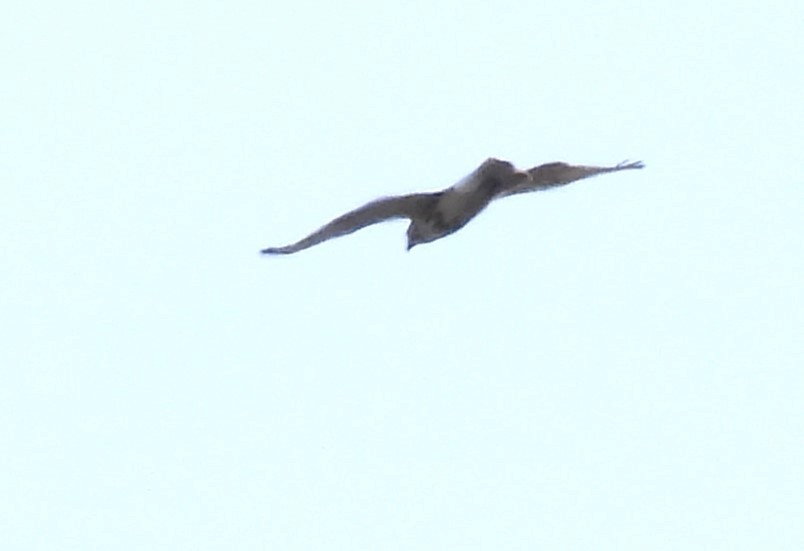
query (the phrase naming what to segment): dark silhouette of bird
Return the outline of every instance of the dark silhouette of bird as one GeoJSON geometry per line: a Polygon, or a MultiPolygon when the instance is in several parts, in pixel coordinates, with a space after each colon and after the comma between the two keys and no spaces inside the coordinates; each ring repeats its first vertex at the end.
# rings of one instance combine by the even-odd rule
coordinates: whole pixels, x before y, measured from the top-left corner
{"type": "Polygon", "coordinates": [[[509,162],[490,157],[475,170],[457,183],[441,191],[380,198],[345,214],[333,220],[308,236],[290,245],[263,249],[261,253],[274,255],[295,253],[333,238],[349,234],[370,225],[393,219],[406,218],[410,220],[407,232],[407,249],[448,236],[464,226],[494,200],[507,196],[552,188],[601,174],[643,168],[642,161],[630,162],[624,161],[614,166],[585,166],[556,162],[540,165],[525,171],[518,170],[509,162]]]}

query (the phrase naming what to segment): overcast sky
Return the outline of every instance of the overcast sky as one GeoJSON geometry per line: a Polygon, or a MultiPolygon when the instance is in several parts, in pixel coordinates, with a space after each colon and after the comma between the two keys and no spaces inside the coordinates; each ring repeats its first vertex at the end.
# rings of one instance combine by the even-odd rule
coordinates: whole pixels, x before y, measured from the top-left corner
{"type": "Polygon", "coordinates": [[[800,1],[726,2],[575,1],[233,2],[11,2],[0,21],[0,193],[2,345],[0,349],[0,530],[5,548],[17,550],[467,550],[804,550],[804,5],[800,1]],[[260,257],[259,249],[293,242],[343,212],[381,195],[441,189],[462,177],[491,155],[525,168],[550,161],[600,165],[642,159],[647,167],[496,203],[451,237],[405,252],[405,223],[392,221],[287,257],[260,257]]]}

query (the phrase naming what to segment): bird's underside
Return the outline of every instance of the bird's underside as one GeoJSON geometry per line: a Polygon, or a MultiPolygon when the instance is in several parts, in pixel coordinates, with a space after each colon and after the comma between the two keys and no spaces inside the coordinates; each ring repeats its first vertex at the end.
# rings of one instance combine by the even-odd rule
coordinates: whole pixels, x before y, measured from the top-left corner
{"type": "Polygon", "coordinates": [[[512,195],[544,190],[602,174],[644,168],[643,162],[622,162],[613,166],[594,166],[572,165],[560,162],[549,163],[537,166],[525,171],[519,171],[509,162],[491,158],[486,161],[474,171],[453,186],[437,192],[411,194],[378,199],[338,217],[300,241],[286,246],[262,249],[263,254],[292,254],[333,238],[349,234],[367,226],[393,219],[406,218],[410,220],[407,234],[408,248],[442,238],[460,229],[494,200],[512,195]]]}

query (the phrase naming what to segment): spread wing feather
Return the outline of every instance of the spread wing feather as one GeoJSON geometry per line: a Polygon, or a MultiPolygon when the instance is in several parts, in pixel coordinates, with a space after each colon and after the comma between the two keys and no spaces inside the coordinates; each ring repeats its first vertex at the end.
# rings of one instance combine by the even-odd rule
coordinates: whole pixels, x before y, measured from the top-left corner
{"type": "Polygon", "coordinates": [[[407,195],[382,198],[371,202],[347,213],[333,220],[308,236],[295,243],[286,246],[266,248],[260,251],[264,254],[291,254],[305,249],[330,239],[346,235],[370,225],[397,218],[413,218],[425,210],[428,204],[435,201],[435,194],[427,193],[418,193],[407,195]]]}
{"type": "Polygon", "coordinates": [[[632,162],[624,161],[616,165],[607,167],[595,166],[571,165],[561,162],[548,163],[531,168],[526,172],[530,175],[530,179],[517,182],[498,194],[499,197],[542,190],[564,185],[583,179],[601,174],[633,169],[641,169],[645,165],[640,161],[632,162]]]}

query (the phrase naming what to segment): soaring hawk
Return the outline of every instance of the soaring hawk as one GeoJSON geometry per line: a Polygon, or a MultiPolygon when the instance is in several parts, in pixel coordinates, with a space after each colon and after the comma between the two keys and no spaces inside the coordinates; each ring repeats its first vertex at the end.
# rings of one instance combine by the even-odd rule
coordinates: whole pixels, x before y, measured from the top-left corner
{"type": "Polygon", "coordinates": [[[291,254],[313,246],[330,239],[352,233],[364,227],[391,219],[406,218],[411,220],[407,230],[407,250],[419,244],[431,242],[451,234],[464,226],[494,200],[512,195],[537,191],[559,186],[600,174],[644,168],[642,161],[632,162],[624,161],[614,166],[607,167],[575,165],[559,162],[548,163],[523,171],[518,170],[509,162],[490,157],[471,173],[455,184],[441,191],[425,193],[416,193],[378,199],[338,217],[308,236],[290,245],[262,249],[263,254],[291,254]]]}

